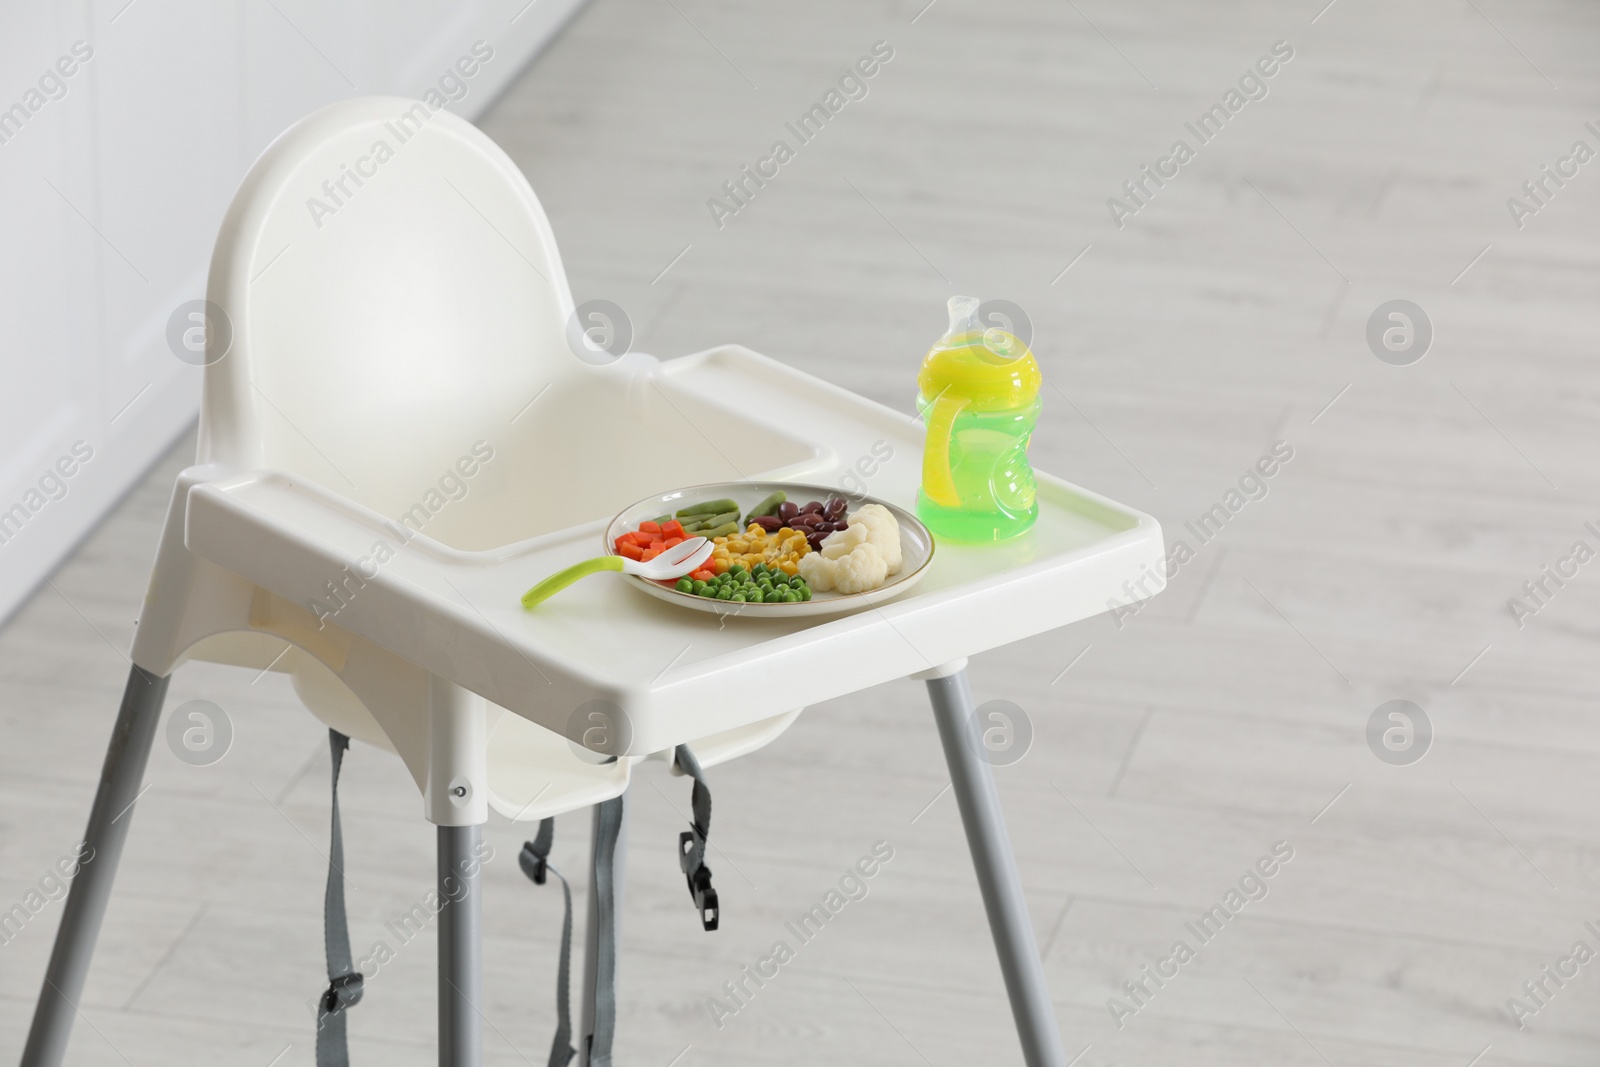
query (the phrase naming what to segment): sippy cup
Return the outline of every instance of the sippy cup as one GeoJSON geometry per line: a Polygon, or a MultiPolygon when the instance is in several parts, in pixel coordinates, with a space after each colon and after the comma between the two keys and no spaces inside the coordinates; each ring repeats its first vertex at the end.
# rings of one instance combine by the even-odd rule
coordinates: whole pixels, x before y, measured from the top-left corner
{"type": "Polygon", "coordinates": [[[978,298],[957,296],[949,299],[950,328],[924,358],[919,375],[917,407],[926,425],[922,482],[917,498],[917,515],[933,533],[961,542],[995,542],[1018,535],[1029,529],[1037,519],[1036,484],[1025,452],[1040,410],[1041,371],[1028,347],[1014,335],[998,328],[985,329],[977,317],[978,298]]]}

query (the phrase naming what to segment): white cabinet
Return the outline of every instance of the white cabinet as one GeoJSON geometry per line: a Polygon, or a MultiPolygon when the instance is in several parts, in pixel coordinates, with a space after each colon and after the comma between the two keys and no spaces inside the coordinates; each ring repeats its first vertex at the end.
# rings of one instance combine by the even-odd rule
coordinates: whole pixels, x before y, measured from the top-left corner
{"type": "Polygon", "coordinates": [[[581,5],[582,0],[479,2],[256,0],[97,0],[87,3],[0,6],[0,356],[0,620],[11,612],[132,482],[188,427],[196,412],[201,370],[176,358],[167,344],[168,319],[181,303],[202,297],[212,240],[236,185],[263,147],[294,120],[336,99],[367,94],[423,95],[481,40],[495,53],[461,89],[447,80],[452,109],[469,118],[481,111],[581,5]]]}

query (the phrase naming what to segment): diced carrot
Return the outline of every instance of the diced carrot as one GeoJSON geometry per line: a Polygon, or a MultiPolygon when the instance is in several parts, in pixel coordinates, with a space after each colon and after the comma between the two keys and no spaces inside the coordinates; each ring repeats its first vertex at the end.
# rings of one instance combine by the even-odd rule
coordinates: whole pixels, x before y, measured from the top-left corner
{"type": "Polygon", "coordinates": [[[642,554],[640,558],[641,562],[647,562],[655,558],[660,555],[663,549],[659,547],[651,547],[643,550],[642,554]]]}
{"type": "Polygon", "coordinates": [[[639,531],[651,533],[658,533],[662,532],[662,527],[657,523],[653,521],[644,521],[638,526],[639,531]]]}
{"type": "Polygon", "coordinates": [[[682,543],[684,539],[681,537],[673,536],[668,538],[660,545],[664,549],[669,549],[682,543]]]}
{"type": "Polygon", "coordinates": [[[676,519],[672,519],[667,522],[660,525],[660,531],[664,536],[682,538],[686,535],[680,522],[676,519]]]}
{"type": "Polygon", "coordinates": [[[655,539],[654,535],[644,532],[637,531],[622,535],[632,544],[642,547],[647,546],[653,543],[655,539]]]}
{"type": "Polygon", "coordinates": [[[630,543],[625,544],[621,544],[618,548],[619,553],[625,557],[635,560],[642,560],[644,551],[640,546],[630,543]]]}

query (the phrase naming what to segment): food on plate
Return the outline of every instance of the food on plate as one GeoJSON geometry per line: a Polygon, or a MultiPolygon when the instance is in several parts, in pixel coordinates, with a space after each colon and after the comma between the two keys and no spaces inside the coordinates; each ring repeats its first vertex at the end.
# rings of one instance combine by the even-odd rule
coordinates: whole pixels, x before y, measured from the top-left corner
{"type": "Polygon", "coordinates": [[[751,570],[736,562],[725,572],[706,579],[688,577],[679,579],[674,587],[680,592],[737,604],[796,603],[812,599],[812,591],[804,579],[763,563],[756,563],[751,570]]]}
{"type": "Polygon", "coordinates": [[[832,497],[827,503],[812,501],[802,505],[787,500],[779,501],[771,514],[752,514],[746,523],[753,522],[769,532],[784,529],[800,530],[804,533],[811,548],[816,549],[827,535],[842,529],[846,526],[845,513],[848,503],[841,497],[832,497]]]}
{"type": "Polygon", "coordinates": [[[731,499],[724,498],[695,504],[686,505],[675,512],[675,517],[681,521],[694,516],[709,516],[733,512],[737,518],[738,504],[731,499]]]}
{"type": "Polygon", "coordinates": [[[883,555],[887,565],[889,575],[897,574],[901,569],[903,558],[898,522],[887,508],[880,504],[868,503],[848,515],[849,526],[863,525],[867,531],[867,538],[883,555]]]}
{"type": "Polygon", "coordinates": [[[881,587],[889,574],[898,572],[903,562],[898,523],[888,508],[869,503],[850,515],[844,529],[831,532],[821,541],[819,551],[805,556],[799,561],[799,573],[817,592],[835,590],[844,594],[864,592],[881,587]]]}
{"type": "Polygon", "coordinates": [[[812,549],[802,531],[785,529],[770,533],[753,522],[742,534],[736,533],[712,538],[715,546],[708,564],[717,573],[724,573],[737,564],[748,570],[761,562],[790,575],[798,573],[798,561],[812,549]]]}
{"type": "Polygon", "coordinates": [[[836,559],[850,552],[859,545],[870,540],[868,527],[860,523],[849,524],[845,529],[831,533],[825,538],[819,551],[825,558],[836,559]]]}
{"type": "Polygon", "coordinates": [[[887,564],[875,546],[863,540],[850,551],[832,558],[816,552],[801,559],[799,573],[811,587],[820,592],[834,590],[846,595],[865,592],[881,586],[887,574],[887,564]]]}
{"type": "Polygon", "coordinates": [[[786,493],[782,490],[778,490],[758,504],[746,515],[744,522],[746,526],[760,518],[775,516],[778,506],[787,500],[786,493]]]}
{"type": "Polygon", "coordinates": [[[679,521],[670,519],[663,524],[653,520],[642,522],[637,530],[622,534],[613,542],[617,553],[631,559],[643,562],[651,560],[664,551],[681,543],[688,536],[679,521]]]}
{"type": "Polygon", "coordinates": [[[904,564],[899,525],[893,513],[883,505],[868,503],[851,513],[843,496],[796,504],[778,490],[752,508],[741,525],[738,504],[730,498],[685,505],[670,516],[647,521],[614,539],[617,553],[644,562],[691,537],[705,537],[713,542],[712,556],[701,567],[683,578],[661,581],[681,593],[740,604],[793,603],[811,599],[813,592],[861,593],[882,587],[890,575],[899,574],[904,564]]]}
{"type": "Polygon", "coordinates": [[[698,533],[725,525],[731,525],[736,529],[740,528],[738,522],[739,514],[737,509],[716,514],[689,516],[680,519],[686,532],[698,533]]]}

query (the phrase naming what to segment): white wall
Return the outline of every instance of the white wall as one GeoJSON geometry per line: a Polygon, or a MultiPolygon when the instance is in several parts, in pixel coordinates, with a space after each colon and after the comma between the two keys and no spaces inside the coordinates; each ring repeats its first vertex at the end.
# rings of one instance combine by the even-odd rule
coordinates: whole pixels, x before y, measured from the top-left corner
{"type": "Polygon", "coordinates": [[[583,0],[463,0],[449,5],[421,0],[348,0],[334,5],[306,0],[108,0],[101,2],[5,5],[0,10],[0,621],[9,615],[146,468],[189,426],[197,410],[201,369],[177,358],[167,343],[167,320],[181,303],[203,297],[206,268],[217,228],[239,180],[270,140],[302,115],[342,97],[380,93],[420,96],[480,39],[495,50],[451,108],[469,119],[480,113],[580,6],[583,0]]]}

